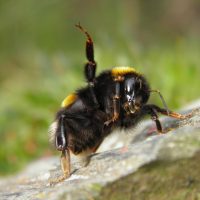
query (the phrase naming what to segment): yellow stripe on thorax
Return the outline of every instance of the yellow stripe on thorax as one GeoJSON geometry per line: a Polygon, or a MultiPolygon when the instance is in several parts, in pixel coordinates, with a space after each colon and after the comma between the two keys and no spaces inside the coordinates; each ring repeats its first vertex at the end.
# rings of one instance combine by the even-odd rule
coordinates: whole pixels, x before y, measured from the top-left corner
{"type": "Polygon", "coordinates": [[[134,68],[126,66],[123,66],[119,67],[114,67],[111,71],[112,76],[116,77],[117,76],[122,76],[130,73],[134,73],[138,74],[134,68]]]}
{"type": "Polygon", "coordinates": [[[67,96],[62,102],[61,107],[67,107],[71,105],[73,103],[74,103],[77,98],[77,95],[75,94],[71,94],[67,96]]]}

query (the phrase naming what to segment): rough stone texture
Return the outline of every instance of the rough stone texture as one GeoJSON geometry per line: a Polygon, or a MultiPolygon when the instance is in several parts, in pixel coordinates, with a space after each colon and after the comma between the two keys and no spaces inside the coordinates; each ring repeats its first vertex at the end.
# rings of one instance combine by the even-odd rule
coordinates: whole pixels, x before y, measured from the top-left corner
{"type": "Polygon", "coordinates": [[[200,169],[199,165],[200,161],[200,110],[198,109],[194,112],[194,116],[188,120],[178,121],[167,118],[162,118],[162,124],[166,127],[173,127],[175,130],[163,135],[156,135],[154,122],[146,121],[133,130],[130,130],[128,134],[118,133],[111,135],[100,148],[98,153],[91,156],[91,161],[87,167],[79,167],[79,163],[72,159],[73,173],[70,178],[61,183],[51,186],[48,180],[61,174],[58,157],[54,157],[42,159],[30,164],[24,171],[17,175],[0,180],[0,199],[57,199],[55,200],[64,199],[136,199],[200,199],[200,169]]]}

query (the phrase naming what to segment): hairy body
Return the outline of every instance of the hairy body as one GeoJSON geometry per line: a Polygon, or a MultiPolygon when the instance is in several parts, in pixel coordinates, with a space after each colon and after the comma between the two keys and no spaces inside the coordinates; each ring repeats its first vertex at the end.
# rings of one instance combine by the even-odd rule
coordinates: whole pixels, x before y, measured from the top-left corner
{"type": "Polygon", "coordinates": [[[115,128],[120,128],[127,129],[135,126],[137,122],[146,115],[150,115],[153,121],[155,122],[158,132],[163,133],[162,127],[158,117],[158,113],[179,119],[183,119],[187,117],[186,115],[182,115],[168,110],[161,94],[156,90],[151,90],[149,85],[145,77],[139,73],[134,68],[128,67],[115,67],[110,70],[102,72],[99,76],[95,76],[96,66],[94,59],[93,42],[89,34],[79,25],[76,26],[87,35],[86,47],[86,56],[88,60],[85,66],[85,76],[88,84],[85,88],[79,89],[65,98],[62,104],[62,108],[57,112],[55,120],[50,129],[52,140],[58,150],[62,151],[61,160],[61,165],[64,176],[52,182],[58,182],[64,179],[70,175],[70,154],[79,155],[86,157],[92,153],[95,152],[106,136],[110,134],[115,128]],[[148,104],[148,100],[151,92],[158,92],[166,108],[161,108],[152,104],[148,104]]]}

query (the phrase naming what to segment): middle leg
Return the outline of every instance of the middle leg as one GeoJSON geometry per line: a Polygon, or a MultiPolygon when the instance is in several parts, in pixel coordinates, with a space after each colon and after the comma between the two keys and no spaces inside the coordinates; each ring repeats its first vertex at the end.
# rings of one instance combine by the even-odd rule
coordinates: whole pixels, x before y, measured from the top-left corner
{"type": "Polygon", "coordinates": [[[113,99],[113,115],[111,119],[107,120],[104,124],[107,126],[114,122],[118,120],[120,115],[120,81],[117,81],[116,79],[115,86],[115,93],[113,99]]]}
{"type": "Polygon", "coordinates": [[[150,111],[154,110],[154,112],[160,113],[167,116],[178,119],[184,119],[188,118],[192,116],[192,113],[186,114],[182,114],[178,113],[165,109],[159,107],[153,104],[148,104],[143,107],[144,112],[146,109],[146,113],[147,113],[151,114],[148,112],[152,112],[150,111]]]}
{"type": "Polygon", "coordinates": [[[190,113],[185,115],[170,111],[166,109],[164,109],[152,104],[149,104],[145,105],[142,109],[142,113],[143,115],[148,114],[150,115],[152,119],[156,124],[157,131],[160,133],[166,133],[174,129],[172,128],[166,128],[164,131],[163,129],[158,116],[158,113],[160,113],[164,115],[178,119],[185,119],[191,117],[192,114],[190,113]]]}

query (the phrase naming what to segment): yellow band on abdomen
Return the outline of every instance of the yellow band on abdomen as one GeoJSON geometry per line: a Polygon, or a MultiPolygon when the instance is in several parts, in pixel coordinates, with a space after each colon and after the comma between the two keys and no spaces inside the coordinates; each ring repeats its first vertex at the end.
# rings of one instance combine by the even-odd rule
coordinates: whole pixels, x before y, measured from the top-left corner
{"type": "Polygon", "coordinates": [[[77,98],[77,95],[75,94],[71,94],[67,96],[62,102],[61,107],[67,107],[71,105],[73,103],[74,103],[77,98]]]}

